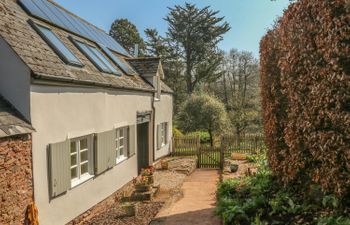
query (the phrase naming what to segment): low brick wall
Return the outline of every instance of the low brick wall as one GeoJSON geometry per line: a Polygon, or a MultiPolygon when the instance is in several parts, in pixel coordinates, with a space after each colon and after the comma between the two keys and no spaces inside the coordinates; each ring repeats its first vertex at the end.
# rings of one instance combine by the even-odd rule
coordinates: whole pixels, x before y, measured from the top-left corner
{"type": "Polygon", "coordinates": [[[33,190],[32,167],[32,153],[31,149],[32,143],[30,135],[24,135],[20,136],[3,138],[0,139],[0,224],[24,224],[26,209],[29,204],[33,201],[33,190]]]}
{"type": "Polygon", "coordinates": [[[124,197],[124,194],[127,195],[131,193],[134,189],[133,182],[131,181],[125,185],[110,196],[91,208],[82,214],[80,215],[66,225],[73,225],[82,224],[87,221],[88,221],[93,217],[98,215],[108,210],[112,205],[116,204],[120,204],[122,197],[124,197]]]}

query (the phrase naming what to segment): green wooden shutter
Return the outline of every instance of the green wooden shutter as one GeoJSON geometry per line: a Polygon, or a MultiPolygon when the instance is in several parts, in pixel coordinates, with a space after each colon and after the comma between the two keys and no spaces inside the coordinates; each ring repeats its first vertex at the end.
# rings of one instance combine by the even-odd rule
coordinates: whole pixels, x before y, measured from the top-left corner
{"type": "Polygon", "coordinates": [[[168,129],[169,129],[168,123],[165,123],[165,128],[164,126],[165,132],[164,130],[165,136],[165,143],[168,144],[169,140],[168,134],[169,135],[168,129]]]}
{"type": "Polygon", "coordinates": [[[95,170],[96,174],[99,174],[114,166],[116,163],[116,131],[115,129],[113,130],[104,132],[96,134],[96,141],[95,158],[96,156],[95,163],[95,170]]]}
{"type": "Polygon", "coordinates": [[[70,141],[66,139],[66,141],[49,145],[49,155],[48,153],[49,161],[49,169],[50,193],[51,199],[65,192],[70,188],[71,184],[70,163],[71,165],[70,158],[70,141]]]}
{"type": "Polygon", "coordinates": [[[129,129],[129,133],[128,138],[129,138],[128,153],[128,157],[131,157],[136,154],[137,145],[136,140],[137,137],[136,132],[136,125],[130,125],[128,131],[129,129]]]}
{"type": "Polygon", "coordinates": [[[162,124],[158,124],[157,127],[157,149],[160,149],[162,146],[162,137],[161,139],[162,131],[161,133],[162,124]]]}

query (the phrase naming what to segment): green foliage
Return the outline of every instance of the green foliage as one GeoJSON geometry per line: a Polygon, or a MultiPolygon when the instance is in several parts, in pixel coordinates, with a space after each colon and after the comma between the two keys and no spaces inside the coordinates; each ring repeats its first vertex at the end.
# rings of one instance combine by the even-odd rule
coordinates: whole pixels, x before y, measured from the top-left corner
{"type": "Polygon", "coordinates": [[[328,217],[324,217],[320,218],[317,222],[317,225],[349,225],[350,223],[350,218],[346,218],[341,216],[332,216],[328,217]]]}
{"type": "Polygon", "coordinates": [[[206,130],[210,136],[211,144],[213,144],[213,136],[215,132],[221,132],[226,129],[227,123],[227,115],[224,104],[214,97],[206,94],[192,94],[183,104],[177,118],[179,128],[186,132],[191,132],[201,130],[206,130]]]}
{"type": "Polygon", "coordinates": [[[162,57],[166,59],[166,58],[170,56],[170,52],[171,48],[167,43],[168,42],[167,38],[165,38],[159,35],[158,31],[155,29],[146,29],[144,32],[147,38],[145,43],[146,47],[147,55],[158,57],[162,57]]]}
{"type": "Polygon", "coordinates": [[[183,134],[180,130],[173,126],[173,135],[174,137],[178,137],[183,136],[183,134]]]}
{"type": "Polygon", "coordinates": [[[242,180],[236,179],[230,179],[223,182],[218,185],[217,195],[220,199],[220,197],[230,198],[234,196],[237,192],[238,186],[240,185],[241,181],[242,180]]]}
{"type": "Polygon", "coordinates": [[[199,136],[200,138],[200,142],[204,144],[206,143],[210,143],[210,134],[206,131],[197,131],[189,133],[186,135],[193,136],[199,136]]]}
{"type": "Polygon", "coordinates": [[[266,155],[263,151],[251,158],[258,164],[258,171],[256,176],[231,179],[226,180],[218,185],[217,197],[218,201],[216,211],[223,219],[225,224],[231,225],[236,224],[249,224],[254,225],[277,224],[298,224],[341,225],[350,224],[350,217],[347,216],[347,209],[335,195],[325,195],[322,200],[322,205],[318,204],[317,200],[306,198],[295,187],[291,186],[286,187],[280,185],[277,179],[272,174],[266,163],[266,155]],[[322,211],[327,212],[328,217],[318,218],[322,211]]]}
{"type": "Polygon", "coordinates": [[[220,12],[211,10],[209,6],[203,8],[199,8],[193,4],[186,3],[184,6],[178,5],[170,9],[169,13],[165,19],[168,23],[168,30],[167,34],[172,46],[176,46],[176,52],[179,59],[185,62],[185,69],[184,76],[185,76],[187,92],[190,94],[194,91],[196,86],[200,83],[218,75],[218,71],[217,71],[222,59],[222,55],[220,51],[218,51],[217,44],[222,40],[225,33],[231,29],[228,23],[224,21],[224,17],[219,17],[216,15],[220,12]]]}
{"type": "Polygon", "coordinates": [[[335,209],[339,207],[339,199],[334,195],[328,195],[324,196],[322,200],[322,204],[324,207],[331,208],[335,209]]]}
{"type": "Polygon", "coordinates": [[[128,19],[116,19],[111,26],[109,34],[120,44],[126,49],[129,53],[134,54],[134,50],[135,44],[139,44],[139,51],[140,55],[142,55],[145,49],[145,44],[137,29],[135,25],[131,23],[128,19]]]}

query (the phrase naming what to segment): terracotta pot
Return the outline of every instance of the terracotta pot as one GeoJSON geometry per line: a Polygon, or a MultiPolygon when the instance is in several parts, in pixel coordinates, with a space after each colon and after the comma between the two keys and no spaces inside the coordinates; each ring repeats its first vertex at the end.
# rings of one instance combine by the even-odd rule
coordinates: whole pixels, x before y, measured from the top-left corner
{"type": "Polygon", "coordinates": [[[122,217],[131,217],[136,216],[137,212],[137,209],[136,204],[132,203],[126,203],[121,206],[122,208],[122,215],[119,216],[122,217]]]}
{"type": "Polygon", "coordinates": [[[166,161],[162,161],[161,163],[161,167],[163,170],[167,170],[169,166],[169,163],[166,161]]]}
{"type": "Polygon", "coordinates": [[[144,176],[147,180],[148,184],[153,184],[154,182],[154,175],[147,175],[149,176],[144,176]]]}
{"type": "Polygon", "coordinates": [[[246,160],[246,154],[240,153],[232,153],[231,155],[231,159],[234,160],[246,160]]]}

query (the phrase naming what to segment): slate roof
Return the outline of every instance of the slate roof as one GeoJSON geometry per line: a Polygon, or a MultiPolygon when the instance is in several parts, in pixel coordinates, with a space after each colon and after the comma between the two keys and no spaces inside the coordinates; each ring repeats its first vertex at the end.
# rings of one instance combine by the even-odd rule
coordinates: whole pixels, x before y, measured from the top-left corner
{"type": "MultiPolygon", "coordinates": [[[[101,72],[79,51],[67,37],[71,36],[77,39],[81,39],[73,34],[56,27],[48,24],[29,16],[20,6],[15,0],[0,0],[0,34],[4,39],[14,50],[23,61],[31,70],[34,78],[53,80],[58,81],[82,83],[90,85],[145,91],[154,92],[154,88],[149,84],[139,75],[131,76],[124,74],[120,77],[113,75],[101,72]],[[82,68],[66,65],[59,57],[46,43],[32,27],[28,23],[29,18],[35,22],[43,24],[51,29],[61,40],[79,59],[85,66],[82,68]]],[[[96,44],[85,39],[82,40],[96,47],[96,44]]],[[[123,56],[117,55],[123,60],[123,56]]]]}
{"type": "MultiPolygon", "coordinates": [[[[158,72],[159,66],[160,64],[161,66],[161,59],[158,57],[149,57],[145,58],[128,58],[126,59],[129,63],[138,73],[142,75],[149,74],[155,74],[158,72]]],[[[173,91],[170,87],[166,85],[164,81],[161,80],[161,91],[167,93],[173,93],[173,91]]]]}
{"type": "Polygon", "coordinates": [[[173,91],[168,85],[163,82],[165,81],[161,81],[161,91],[165,93],[169,93],[172,94],[173,92],[173,91]]]}
{"type": "Polygon", "coordinates": [[[160,58],[156,57],[151,57],[147,58],[128,58],[127,60],[136,70],[136,71],[142,75],[147,74],[156,74],[159,68],[160,62],[160,58]]]}
{"type": "Polygon", "coordinates": [[[0,138],[16,135],[32,133],[34,130],[31,125],[28,124],[18,112],[18,111],[0,96],[0,138]]]}

